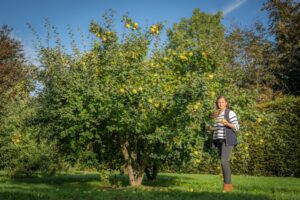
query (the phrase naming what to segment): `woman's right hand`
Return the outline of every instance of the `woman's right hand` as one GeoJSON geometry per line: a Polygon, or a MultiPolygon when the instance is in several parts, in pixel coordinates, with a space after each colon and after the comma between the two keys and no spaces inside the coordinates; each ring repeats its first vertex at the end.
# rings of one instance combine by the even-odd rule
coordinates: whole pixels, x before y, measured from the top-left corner
{"type": "Polygon", "coordinates": [[[214,119],[218,117],[219,115],[219,110],[214,111],[211,115],[211,118],[214,119]]]}

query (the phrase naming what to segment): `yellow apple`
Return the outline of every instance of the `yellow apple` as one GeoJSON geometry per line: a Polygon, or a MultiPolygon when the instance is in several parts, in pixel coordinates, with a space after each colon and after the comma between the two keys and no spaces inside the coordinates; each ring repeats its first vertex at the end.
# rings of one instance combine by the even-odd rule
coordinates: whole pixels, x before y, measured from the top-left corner
{"type": "Polygon", "coordinates": [[[193,106],[193,109],[196,110],[200,107],[196,104],[196,105],[193,106]]]}
{"type": "Polygon", "coordinates": [[[221,121],[221,123],[225,124],[227,121],[227,120],[223,118],[221,121]]]}
{"type": "Polygon", "coordinates": [[[157,25],[152,25],[150,28],[151,33],[156,34],[160,33],[159,32],[157,25]]]}
{"type": "Polygon", "coordinates": [[[261,145],[264,141],[263,139],[260,139],[260,140],[261,145]]]}
{"type": "Polygon", "coordinates": [[[119,89],[120,93],[123,93],[121,94],[125,93],[125,89],[124,88],[121,88],[119,89]]]}
{"type": "Polygon", "coordinates": [[[200,159],[196,159],[195,161],[197,164],[201,163],[201,160],[200,159]]]}
{"type": "Polygon", "coordinates": [[[107,37],[103,36],[102,39],[103,42],[106,42],[107,41],[107,37]]]}
{"type": "Polygon", "coordinates": [[[195,155],[199,155],[199,151],[196,150],[192,153],[195,155]]]}
{"type": "Polygon", "coordinates": [[[209,74],[208,77],[209,79],[213,79],[214,75],[213,74],[209,74]]]}
{"type": "Polygon", "coordinates": [[[125,26],[126,28],[130,28],[132,26],[128,23],[126,23],[125,26]]]}
{"type": "Polygon", "coordinates": [[[137,90],[135,89],[133,89],[132,92],[133,94],[137,94],[137,90]]]}
{"type": "Polygon", "coordinates": [[[184,55],[180,55],[179,58],[183,61],[184,61],[188,60],[186,56],[184,55]]]}

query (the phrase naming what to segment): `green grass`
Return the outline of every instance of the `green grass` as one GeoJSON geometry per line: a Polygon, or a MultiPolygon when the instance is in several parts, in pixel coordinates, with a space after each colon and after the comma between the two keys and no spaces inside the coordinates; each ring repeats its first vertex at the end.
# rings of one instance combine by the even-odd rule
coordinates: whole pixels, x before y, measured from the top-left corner
{"type": "Polygon", "coordinates": [[[107,183],[100,181],[100,174],[96,173],[87,173],[80,172],[76,173],[61,174],[56,176],[48,177],[21,178],[15,179],[9,179],[0,175],[0,200],[29,200],[42,199],[65,200],[95,200],[99,199],[124,200],[147,200],[153,199],[166,200],[209,199],[214,200],[218,199],[231,200],[261,200],[280,199],[293,200],[300,199],[300,179],[288,177],[287,178],[271,177],[237,176],[233,176],[233,180],[235,187],[235,191],[231,193],[222,193],[222,181],[220,176],[216,175],[188,174],[173,174],[167,173],[159,174],[158,180],[153,182],[145,181],[143,186],[139,187],[129,187],[127,183],[128,179],[126,175],[111,176],[110,182],[118,183],[119,187],[107,187],[107,183]]]}

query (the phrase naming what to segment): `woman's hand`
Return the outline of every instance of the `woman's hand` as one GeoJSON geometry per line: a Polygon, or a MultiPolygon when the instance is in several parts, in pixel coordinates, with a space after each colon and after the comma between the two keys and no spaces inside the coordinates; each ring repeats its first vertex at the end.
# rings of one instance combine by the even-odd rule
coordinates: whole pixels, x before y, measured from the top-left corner
{"type": "Polygon", "coordinates": [[[230,128],[235,130],[235,126],[227,121],[224,117],[221,121],[221,123],[230,128]]]}
{"type": "Polygon", "coordinates": [[[228,122],[224,117],[222,120],[221,118],[221,123],[225,125],[225,127],[228,123],[228,122]]]}
{"type": "Polygon", "coordinates": [[[220,112],[218,111],[220,110],[217,110],[212,113],[211,114],[211,119],[214,119],[218,117],[220,112]]]}

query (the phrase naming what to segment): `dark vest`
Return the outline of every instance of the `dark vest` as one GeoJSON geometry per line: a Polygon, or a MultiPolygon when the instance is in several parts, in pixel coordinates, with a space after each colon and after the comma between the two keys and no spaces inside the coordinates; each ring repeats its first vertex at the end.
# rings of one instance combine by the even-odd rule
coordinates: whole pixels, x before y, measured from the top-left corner
{"type": "MultiPolygon", "coordinates": [[[[226,145],[230,146],[234,146],[238,144],[236,134],[232,129],[226,126],[225,129],[225,139],[226,145]]],[[[225,113],[224,117],[228,122],[230,121],[229,116],[230,109],[226,109],[224,115],[225,113]]]]}
{"type": "MultiPolygon", "coordinates": [[[[226,126],[225,127],[225,144],[228,146],[236,146],[238,144],[236,134],[232,129],[226,126]]],[[[224,118],[229,122],[230,121],[229,116],[230,109],[226,109],[224,114],[224,118]]],[[[213,147],[216,147],[214,143],[213,141],[213,147]]]]}

